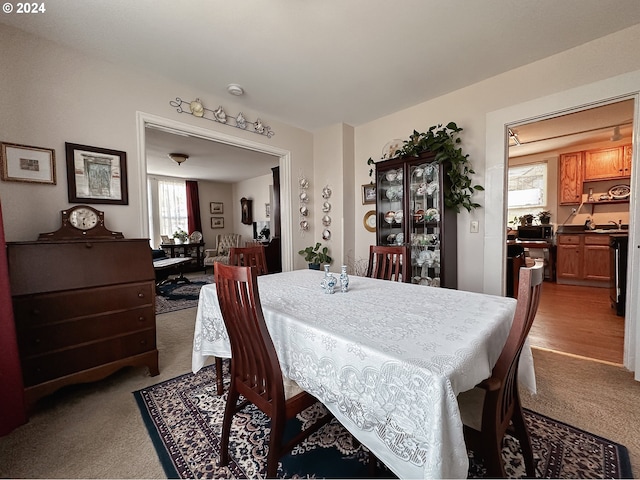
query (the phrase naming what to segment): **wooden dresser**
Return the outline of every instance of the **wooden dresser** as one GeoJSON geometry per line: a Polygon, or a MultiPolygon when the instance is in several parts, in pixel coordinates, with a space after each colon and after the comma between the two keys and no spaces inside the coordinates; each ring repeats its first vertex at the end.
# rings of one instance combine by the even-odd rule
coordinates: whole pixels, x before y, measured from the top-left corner
{"type": "Polygon", "coordinates": [[[155,319],[155,277],[149,244],[147,239],[85,239],[7,243],[7,250],[11,290],[27,405],[30,406],[40,398],[66,385],[100,380],[125,366],[148,366],[151,376],[159,375],[155,319]]]}

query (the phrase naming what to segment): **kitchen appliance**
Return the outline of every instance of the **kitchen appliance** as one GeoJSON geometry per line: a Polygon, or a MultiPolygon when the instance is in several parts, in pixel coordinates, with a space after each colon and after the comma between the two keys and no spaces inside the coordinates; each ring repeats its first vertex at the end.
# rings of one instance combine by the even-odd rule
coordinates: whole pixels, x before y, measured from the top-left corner
{"type": "Polygon", "coordinates": [[[625,312],[626,292],[627,263],[628,241],[628,234],[610,234],[611,268],[611,279],[610,296],[612,308],[615,308],[617,316],[624,316],[625,312]]]}
{"type": "Polygon", "coordinates": [[[522,225],[518,227],[518,231],[517,235],[519,239],[524,240],[550,240],[553,235],[553,225],[549,224],[543,225],[522,225]]]}

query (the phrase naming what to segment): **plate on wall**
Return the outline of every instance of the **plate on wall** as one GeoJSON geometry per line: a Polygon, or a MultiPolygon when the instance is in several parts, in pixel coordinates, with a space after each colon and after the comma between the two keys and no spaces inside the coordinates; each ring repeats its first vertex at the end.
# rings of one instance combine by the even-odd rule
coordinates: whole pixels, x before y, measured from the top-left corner
{"type": "Polygon", "coordinates": [[[616,185],[610,188],[608,192],[610,198],[616,200],[621,200],[626,199],[630,197],[630,185],[621,184],[620,185],[616,185]]]}
{"type": "Polygon", "coordinates": [[[375,232],[376,230],[376,211],[374,210],[370,210],[364,215],[363,222],[365,227],[367,231],[371,232],[375,232]]]}

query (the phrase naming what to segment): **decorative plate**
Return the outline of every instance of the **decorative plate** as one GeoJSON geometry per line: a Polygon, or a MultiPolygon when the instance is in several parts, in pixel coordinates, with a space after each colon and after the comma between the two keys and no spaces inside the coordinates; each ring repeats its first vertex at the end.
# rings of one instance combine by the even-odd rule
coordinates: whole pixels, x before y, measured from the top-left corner
{"type": "Polygon", "coordinates": [[[395,221],[399,223],[402,222],[403,216],[403,210],[397,210],[394,215],[395,221]]]}
{"type": "Polygon", "coordinates": [[[391,170],[387,172],[385,176],[386,180],[390,182],[394,181],[397,177],[397,171],[395,170],[391,170]]]}
{"type": "Polygon", "coordinates": [[[304,220],[300,222],[300,228],[302,231],[306,231],[309,229],[309,225],[308,221],[304,220]]]}
{"type": "Polygon", "coordinates": [[[327,227],[331,225],[331,219],[329,215],[324,215],[322,218],[322,222],[324,227],[325,225],[327,227]]]}
{"type": "Polygon", "coordinates": [[[395,212],[393,211],[387,211],[384,218],[387,223],[391,224],[394,222],[395,216],[395,212]]]}
{"type": "Polygon", "coordinates": [[[203,236],[201,232],[197,231],[195,231],[191,233],[190,238],[191,242],[198,243],[202,240],[203,236]]]}
{"type": "Polygon", "coordinates": [[[299,181],[300,188],[306,189],[307,187],[308,189],[309,184],[308,180],[306,178],[302,177],[299,181]]]}
{"type": "Polygon", "coordinates": [[[299,210],[301,215],[304,216],[308,216],[308,214],[309,212],[307,207],[305,206],[301,206],[299,210]]]}
{"type": "Polygon", "coordinates": [[[322,239],[324,240],[328,240],[331,238],[331,234],[330,230],[326,229],[322,232],[322,239]]]}
{"type": "Polygon", "coordinates": [[[403,144],[403,140],[399,139],[394,139],[387,143],[384,147],[382,151],[382,155],[381,159],[388,159],[397,157],[396,152],[401,149],[403,144]]]}
{"type": "Polygon", "coordinates": [[[301,202],[306,203],[307,203],[309,199],[308,194],[304,191],[300,193],[299,198],[301,202]]]}
{"type": "Polygon", "coordinates": [[[328,185],[327,185],[323,188],[322,193],[322,197],[325,199],[327,199],[331,197],[332,192],[328,185]]]}
{"type": "Polygon", "coordinates": [[[326,213],[330,212],[331,208],[331,204],[329,202],[325,201],[322,206],[322,210],[325,214],[326,213]]]}
{"type": "Polygon", "coordinates": [[[439,213],[437,209],[433,208],[431,208],[426,210],[425,215],[425,220],[430,221],[439,221],[440,219],[439,213]]]}
{"type": "Polygon", "coordinates": [[[630,194],[630,185],[621,184],[611,187],[608,192],[611,199],[620,200],[629,198],[630,194]]]}
{"type": "Polygon", "coordinates": [[[376,211],[374,210],[369,210],[365,215],[363,219],[363,222],[365,227],[367,231],[371,232],[375,232],[376,230],[376,211]]]}

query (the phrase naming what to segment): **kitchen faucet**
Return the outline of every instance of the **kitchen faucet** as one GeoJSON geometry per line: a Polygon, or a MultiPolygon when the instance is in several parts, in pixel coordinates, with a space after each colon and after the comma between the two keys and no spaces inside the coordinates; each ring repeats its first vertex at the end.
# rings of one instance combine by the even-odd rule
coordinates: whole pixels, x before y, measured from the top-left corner
{"type": "Polygon", "coordinates": [[[613,220],[609,220],[608,224],[609,223],[614,223],[612,224],[616,225],[618,230],[622,230],[622,221],[621,219],[617,222],[613,220]]]}

